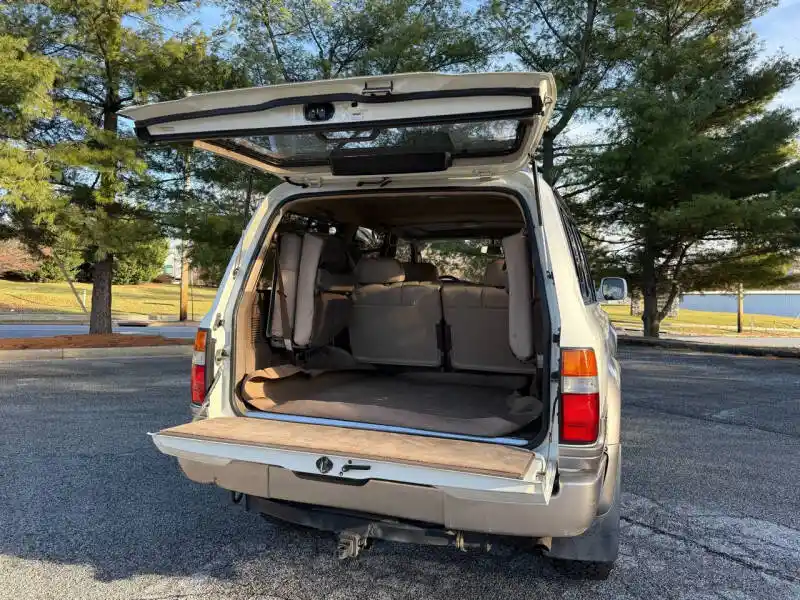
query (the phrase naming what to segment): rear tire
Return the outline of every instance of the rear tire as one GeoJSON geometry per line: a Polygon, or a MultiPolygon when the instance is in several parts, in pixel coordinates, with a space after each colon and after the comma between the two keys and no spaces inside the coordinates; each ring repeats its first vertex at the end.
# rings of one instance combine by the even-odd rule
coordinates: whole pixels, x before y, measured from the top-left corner
{"type": "Polygon", "coordinates": [[[551,559],[552,564],[557,571],[566,578],[578,580],[593,580],[598,581],[605,580],[611,575],[615,562],[582,561],[560,559],[551,559]]]}

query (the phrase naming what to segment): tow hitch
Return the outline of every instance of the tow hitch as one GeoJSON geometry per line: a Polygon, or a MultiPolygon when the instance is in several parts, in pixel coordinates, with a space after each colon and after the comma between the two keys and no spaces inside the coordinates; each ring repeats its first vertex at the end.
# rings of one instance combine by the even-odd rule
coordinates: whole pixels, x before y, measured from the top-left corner
{"type": "Polygon", "coordinates": [[[369,539],[355,532],[348,531],[344,531],[339,534],[337,546],[336,555],[339,560],[344,560],[348,558],[355,558],[360,554],[361,550],[369,548],[369,539]]]}
{"type": "Polygon", "coordinates": [[[405,543],[454,547],[462,551],[491,549],[490,536],[451,530],[445,528],[390,519],[376,515],[270,500],[245,494],[245,505],[247,510],[259,513],[265,517],[269,517],[337,534],[336,557],[341,560],[357,557],[364,550],[369,548],[372,542],[377,539],[405,543]]]}

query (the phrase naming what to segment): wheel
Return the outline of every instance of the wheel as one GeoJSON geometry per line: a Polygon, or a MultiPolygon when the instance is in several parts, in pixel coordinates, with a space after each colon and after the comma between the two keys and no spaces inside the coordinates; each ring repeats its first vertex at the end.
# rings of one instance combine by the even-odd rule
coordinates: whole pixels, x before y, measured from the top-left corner
{"type": "Polygon", "coordinates": [[[558,572],[569,579],[598,580],[606,580],[612,572],[615,562],[582,561],[561,559],[551,559],[552,564],[558,572]]]}

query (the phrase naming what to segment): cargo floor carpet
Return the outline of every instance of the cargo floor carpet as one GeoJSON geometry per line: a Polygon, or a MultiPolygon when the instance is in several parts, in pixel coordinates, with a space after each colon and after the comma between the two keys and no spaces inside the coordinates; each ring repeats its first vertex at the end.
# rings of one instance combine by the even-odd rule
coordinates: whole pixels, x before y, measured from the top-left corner
{"type": "Polygon", "coordinates": [[[301,376],[267,383],[263,398],[253,398],[247,401],[254,407],[268,412],[396,426],[468,435],[493,437],[507,435],[536,419],[541,414],[541,404],[537,399],[515,391],[525,381],[517,377],[464,375],[448,373],[421,373],[390,375],[367,372],[348,373],[336,372],[311,377],[301,376]]]}

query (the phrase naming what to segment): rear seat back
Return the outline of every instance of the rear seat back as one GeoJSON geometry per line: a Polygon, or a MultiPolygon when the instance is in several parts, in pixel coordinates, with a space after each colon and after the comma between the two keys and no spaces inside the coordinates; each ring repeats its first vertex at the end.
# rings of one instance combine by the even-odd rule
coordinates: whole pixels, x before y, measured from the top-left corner
{"type": "Polygon", "coordinates": [[[293,233],[285,233],[280,237],[278,252],[279,275],[283,284],[278,286],[274,292],[274,299],[270,330],[270,337],[291,343],[295,319],[295,306],[302,241],[300,235],[293,233]],[[282,303],[278,295],[282,288],[285,302],[282,303]],[[285,311],[287,323],[283,323],[285,311]]]}
{"type": "Polygon", "coordinates": [[[352,291],[355,279],[352,271],[347,273],[346,252],[343,241],[333,237],[309,233],[302,234],[284,233],[280,245],[280,270],[285,292],[289,326],[285,332],[282,323],[282,311],[278,298],[273,311],[271,331],[273,337],[282,339],[289,333],[292,347],[300,348],[320,347],[329,344],[335,336],[346,328],[350,317],[351,302],[349,295],[352,291]],[[338,255],[345,252],[344,257],[338,255]]]}
{"type": "Polygon", "coordinates": [[[534,356],[530,317],[532,290],[531,277],[524,278],[524,270],[530,271],[522,234],[503,239],[504,252],[507,258],[493,262],[487,267],[483,286],[455,284],[445,284],[442,288],[444,318],[449,329],[449,355],[450,363],[454,369],[509,373],[534,373],[536,366],[534,362],[523,362],[518,356],[526,360],[534,356]],[[520,302],[516,295],[525,296],[524,289],[517,291],[520,285],[528,285],[527,303],[520,302]],[[527,311],[529,316],[512,314],[512,305],[522,306],[516,310],[527,311]],[[514,331],[519,327],[528,327],[527,333],[518,334],[514,331]],[[520,258],[524,263],[516,268],[520,258]],[[510,282],[509,277],[517,277],[514,281],[510,282]]]}
{"type": "Polygon", "coordinates": [[[530,256],[525,235],[521,232],[505,238],[502,242],[508,276],[509,310],[509,325],[508,332],[511,351],[518,359],[527,361],[536,357],[535,336],[533,325],[534,302],[533,271],[530,261],[530,256]]]}
{"type": "Polygon", "coordinates": [[[404,269],[397,260],[389,258],[362,258],[355,269],[358,283],[353,293],[352,317],[349,330],[352,355],[360,361],[377,364],[435,367],[442,365],[442,354],[439,341],[442,313],[439,283],[406,282],[404,269]]]}

